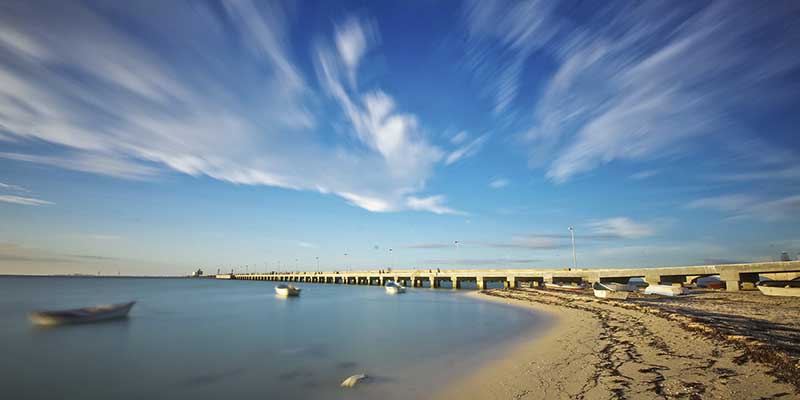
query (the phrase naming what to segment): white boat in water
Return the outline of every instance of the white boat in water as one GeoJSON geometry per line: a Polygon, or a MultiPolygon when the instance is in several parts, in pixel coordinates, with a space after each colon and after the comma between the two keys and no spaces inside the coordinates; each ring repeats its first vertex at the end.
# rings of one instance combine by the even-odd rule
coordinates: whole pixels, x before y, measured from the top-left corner
{"type": "Polygon", "coordinates": [[[628,285],[610,284],[598,283],[593,284],[593,290],[595,297],[601,298],[623,300],[627,299],[630,292],[630,290],[619,290],[615,288],[618,287],[628,289],[628,285]]]}
{"type": "Polygon", "coordinates": [[[579,284],[571,283],[573,284],[567,283],[545,283],[544,286],[548,289],[560,290],[569,291],[582,291],[588,287],[583,283],[579,284]]]}
{"type": "Polygon", "coordinates": [[[688,290],[682,286],[664,285],[648,285],[644,292],[646,294],[658,295],[665,296],[673,297],[688,294],[688,290]]]}
{"type": "Polygon", "coordinates": [[[385,285],[385,289],[388,294],[395,294],[404,293],[406,292],[406,288],[397,283],[393,281],[388,281],[385,285]]]}
{"type": "Polygon", "coordinates": [[[33,323],[39,325],[55,325],[85,323],[97,322],[128,317],[127,316],[129,312],[136,302],[133,301],[126,303],[106,305],[67,310],[51,311],[41,311],[31,313],[30,318],[33,323]]]}
{"type": "Polygon", "coordinates": [[[772,296],[781,296],[800,297],[800,280],[793,280],[789,281],[783,280],[779,281],[775,280],[776,281],[762,281],[757,284],[757,287],[762,294],[772,296]]]}
{"type": "Polygon", "coordinates": [[[276,294],[280,296],[289,297],[299,296],[301,289],[292,285],[281,284],[275,288],[276,294]]]}

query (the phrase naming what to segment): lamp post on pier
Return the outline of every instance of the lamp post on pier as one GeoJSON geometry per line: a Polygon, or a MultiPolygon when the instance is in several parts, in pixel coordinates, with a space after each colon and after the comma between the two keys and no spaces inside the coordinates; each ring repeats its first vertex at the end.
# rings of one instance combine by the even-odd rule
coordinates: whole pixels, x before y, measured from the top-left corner
{"type": "Polygon", "coordinates": [[[569,226],[568,228],[571,234],[572,245],[573,255],[573,269],[577,270],[577,262],[575,244],[574,232],[574,228],[573,226],[569,226]]]}

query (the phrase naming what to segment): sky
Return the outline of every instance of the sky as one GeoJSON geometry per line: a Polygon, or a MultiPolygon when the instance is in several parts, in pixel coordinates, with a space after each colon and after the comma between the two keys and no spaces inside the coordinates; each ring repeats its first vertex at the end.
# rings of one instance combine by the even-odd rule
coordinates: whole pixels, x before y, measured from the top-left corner
{"type": "Polygon", "coordinates": [[[241,1],[98,2],[14,1],[0,3],[0,274],[92,273],[137,275],[186,274],[201,266],[206,271],[338,270],[376,268],[540,268],[573,266],[570,225],[574,228],[578,268],[690,265],[773,260],[786,250],[794,260],[800,250],[800,3],[791,1],[749,2],[411,1],[259,2],[241,1]]]}

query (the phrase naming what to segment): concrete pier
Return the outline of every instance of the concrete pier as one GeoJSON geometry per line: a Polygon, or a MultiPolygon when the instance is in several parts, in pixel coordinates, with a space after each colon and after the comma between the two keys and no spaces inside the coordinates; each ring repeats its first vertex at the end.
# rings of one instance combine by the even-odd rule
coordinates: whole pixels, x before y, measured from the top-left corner
{"type": "Polygon", "coordinates": [[[743,283],[755,283],[763,276],[773,279],[792,279],[800,275],[800,261],[772,262],[714,265],[645,268],[549,269],[491,269],[457,270],[424,269],[404,270],[378,270],[343,272],[319,272],[227,274],[216,277],[226,279],[315,283],[328,284],[383,285],[391,279],[405,286],[420,287],[425,283],[431,288],[442,288],[442,281],[450,281],[453,289],[460,289],[463,282],[475,282],[478,289],[484,289],[489,282],[508,288],[514,288],[522,285],[538,285],[544,282],[612,282],[627,283],[630,278],[642,278],[647,282],[653,284],[681,284],[694,282],[701,277],[718,275],[728,291],[739,291],[743,283]]]}

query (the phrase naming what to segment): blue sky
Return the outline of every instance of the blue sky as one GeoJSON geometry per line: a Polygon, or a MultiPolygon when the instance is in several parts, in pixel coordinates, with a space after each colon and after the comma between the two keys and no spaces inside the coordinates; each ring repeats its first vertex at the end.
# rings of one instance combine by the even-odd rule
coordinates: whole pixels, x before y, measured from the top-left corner
{"type": "Polygon", "coordinates": [[[9,1],[0,8],[0,273],[81,273],[173,274],[195,269],[316,270],[317,256],[322,269],[387,267],[494,268],[562,267],[572,264],[568,226],[575,226],[579,266],[648,266],[766,260],[800,252],[800,134],[800,9],[795,2],[596,3],[592,2],[200,2],[75,2],[9,1]]]}

